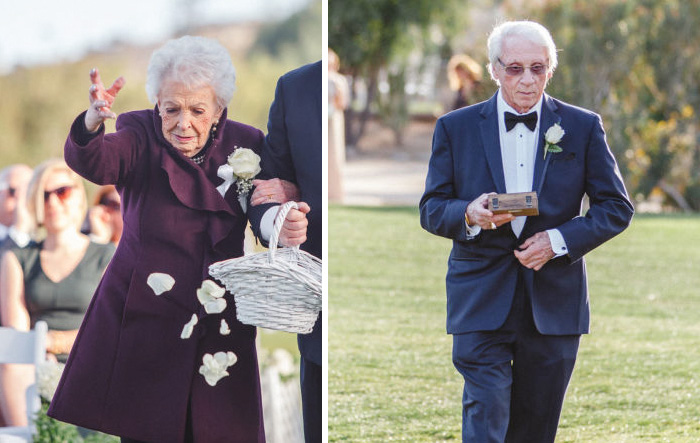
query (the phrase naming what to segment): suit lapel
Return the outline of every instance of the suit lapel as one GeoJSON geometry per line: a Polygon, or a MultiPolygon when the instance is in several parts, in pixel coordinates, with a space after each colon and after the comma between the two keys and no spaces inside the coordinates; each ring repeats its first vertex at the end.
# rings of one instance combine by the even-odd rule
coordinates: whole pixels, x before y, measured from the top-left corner
{"type": "Polygon", "coordinates": [[[483,147],[487,161],[496,189],[496,193],[506,193],[506,188],[500,144],[497,105],[497,93],[490,100],[485,103],[481,113],[482,120],[480,123],[481,139],[483,142],[483,147]]]}
{"type": "Polygon", "coordinates": [[[533,178],[533,189],[539,195],[541,192],[549,163],[551,158],[551,154],[545,157],[544,153],[545,141],[545,132],[555,124],[560,123],[561,117],[556,113],[557,107],[553,100],[549,96],[545,94],[543,100],[542,113],[539,130],[537,151],[535,161],[535,168],[533,178]]]}

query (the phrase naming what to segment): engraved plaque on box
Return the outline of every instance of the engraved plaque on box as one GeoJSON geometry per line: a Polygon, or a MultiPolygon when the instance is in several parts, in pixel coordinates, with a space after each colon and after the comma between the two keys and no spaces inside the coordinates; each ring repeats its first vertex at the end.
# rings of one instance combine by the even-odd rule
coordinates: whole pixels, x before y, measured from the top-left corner
{"type": "Polygon", "coordinates": [[[516,216],[533,216],[539,214],[538,207],[538,201],[536,192],[524,192],[520,193],[516,193],[498,194],[490,196],[488,202],[488,209],[495,214],[510,213],[516,216]]]}

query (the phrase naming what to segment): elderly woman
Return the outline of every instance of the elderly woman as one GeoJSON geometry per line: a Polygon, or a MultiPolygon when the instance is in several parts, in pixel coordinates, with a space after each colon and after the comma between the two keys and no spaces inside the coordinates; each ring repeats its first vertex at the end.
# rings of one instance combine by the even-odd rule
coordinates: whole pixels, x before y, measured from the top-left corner
{"type": "MultiPolygon", "coordinates": [[[[90,107],[73,122],[65,148],[66,161],[75,171],[97,184],[115,184],[121,196],[124,230],[114,257],[93,299],[48,413],[54,418],[123,437],[121,441],[175,442],[264,442],[264,433],[254,328],[237,322],[233,297],[208,277],[208,266],[215,261],[242,255],[250,179],[259,171],[257,154],[264,137],[259,130],[227,119],[226,107],[234,91],[235,73],[228,52],[218,43],[207,38],[187,36],[169,42],[153,53],[148,69],[146,91],[156,108],[120,114],[115,133],[105,134],[103,120],[114,116],[110,107],[124,82],[121,77],[107,90],[94,69],[91,73],[90,107]]],[[[306,222],[303,211],[292,211],[285,221],[281,236],[285,245],[299,244],[305,237],[306,222]]],[[[288,198],[267,190],[268,200],[282,202],[288,198]]]]}
{"type": "MultiPolygon", "coordinates": [[[[27,207],[30,220],[39,242],[30,242],[25,248],[14,248],[4,253],[0,267],[0,310],[2,314],[2,325],[29,331],[39,319],[48,323],[47,352],[50,358],[66,361],[95,289],[114,252],[114,246],[95,243],[80,232],[81,222],[86,213],[87,201],[82,179],[61,160],[55,159],[43,163],[36,168],[28,186],[27,207]]],[[[19,426],[26,425],[26,389],[33,382],[34,372],[25,365],[6,365],[0,372],[0,405],[10,424],[19,426]]]]}

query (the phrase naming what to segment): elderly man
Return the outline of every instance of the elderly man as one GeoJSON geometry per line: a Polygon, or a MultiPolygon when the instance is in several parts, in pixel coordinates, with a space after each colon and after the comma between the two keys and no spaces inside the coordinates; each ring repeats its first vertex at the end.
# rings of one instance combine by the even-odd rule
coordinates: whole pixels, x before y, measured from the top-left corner
{"type": "Polygon", "coordinates": [[[549,31],[535,22],[507,22],[495,27],[488,40],[489,72],[500,88],[490,100],[449,113],[437,121],[425,191],[420,203],[421,226],[431,233],[453,239],[446,280],[447,300],[447,332],[453,335],[453,363],[464,379],[463,408],[463,442],[553,442],[566,390],[574,365],[581,335],[589,330],[589,312],[584,255],[626,229],[634,212],[614,158],[606,142],[601,118],[592,112],[566,104],[543,93],[557,65],[557,51],[549,31]],[[540,215],[527,217],[494,213],[487,208],[490,193],[537,192],[540,215]],[[589,196],[590,208],[583,216],[581,211],[583,195],[589,196]]]}
{"type": "Polygon", "coordinates": [[[25,246],[29,240],[29,236],[26,232],[26,219],[24,207],[26,189],[29,181],[32,175],[32,170],[29,166],[22,164],[17,164],[6,167],[0,172],[0,252],[15,246],[25,246]]]}
{"type": "MultiPolygon", "coordinates": [[[[269,109],[268,134],[261,154],[263,171],[261,178],[275,177],[296,184],[299,194],[293,199],[301,201],[299,211],[293,210],[287,217],[290,229],[282,228],[279,243],[288,244],[288,239],[296,238],[302,242],[301,249],[319,258],[322,256],[322,224],[323,216],[322,193],[322,66],[320,60],[288,72],[278,80],[274,101],[269,109]]],[[[310,443],[322,442],[322,411],[323,407],[322,388],[323,357],[322,352],[322,315],[320,314],[311,333],[298,336],[298,346],[301,354],[300,371],[305,442],[310,443]]],[[[274,178],[270,180],[254,180],[255,190],[251,197],[250,222],[255,235],[266,244],[270,237],[278,207],[273,204],[266,203],[268,194],[274,194],[280,181],[274,178]]]]}

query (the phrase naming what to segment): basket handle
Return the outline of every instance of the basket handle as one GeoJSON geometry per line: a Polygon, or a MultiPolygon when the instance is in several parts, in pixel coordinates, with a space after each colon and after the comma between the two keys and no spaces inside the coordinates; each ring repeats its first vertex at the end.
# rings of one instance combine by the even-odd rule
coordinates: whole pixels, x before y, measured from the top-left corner
{"type": "MultiPolygon", "coordinates": [[[[269,258],[270,262],[273,262],[276,249],[278,248],[278,242],[281,229],[285,219],[291,209],[298,209],[298,204],[294,201],[288,201],[281,206],[275,219],[273,231],[269,241],[269,258]]],[[[299,245],[291,247],[299,251],[299,245]]]]}

